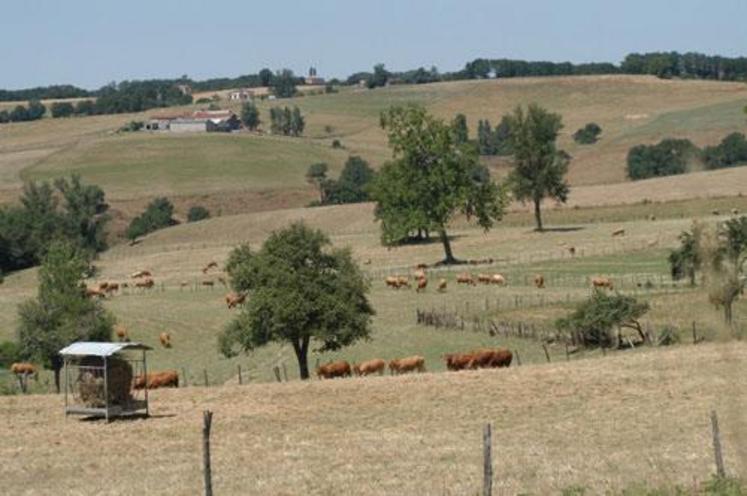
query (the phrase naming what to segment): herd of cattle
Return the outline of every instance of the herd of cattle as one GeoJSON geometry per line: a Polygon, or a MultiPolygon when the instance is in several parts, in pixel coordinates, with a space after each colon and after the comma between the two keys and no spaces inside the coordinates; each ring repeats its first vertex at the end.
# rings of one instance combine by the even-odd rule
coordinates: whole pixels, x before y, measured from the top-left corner
{"type": "MultiPolygon", "coordinates": [[[[344,360],[327,363],[316,368],[316,374],[319,379],[329,379],[343,377],[349,377],[353,375],[365,377],[374,374],[383,375],[388,367],[391,376],[413,372],[426,372],[424,357],[418,355],[409,357],[390,360],[387,364],[385,360],[379,358],[352,364],[344,360]]],[[[448,370],[455,371],[483,368],[494,368],[509,367],[513,357],[510,350],[500,348],[498,349],[481,349],[466,353],[451,353],[443,355],[443,359],[448,370]]]]}

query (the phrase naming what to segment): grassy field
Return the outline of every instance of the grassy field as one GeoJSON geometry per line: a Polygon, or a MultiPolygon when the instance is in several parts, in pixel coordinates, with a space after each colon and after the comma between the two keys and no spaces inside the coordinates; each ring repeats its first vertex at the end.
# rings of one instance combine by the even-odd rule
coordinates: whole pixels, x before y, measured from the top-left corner
{"type": "Polygon", "coordinates": [[[60,396],[0,397],[3,489],[38,494],[195,494],[201,492],[201,412],[207,408],[214,412],[212,450],[215,494],[357,495],[400,494],[449,495],[478,494],[481,486],[482,428],[487,421],[493,424],[494,454],[494,494],[557,494],[569,486],[584,486],[589,494],[610,494],[634,484],[690,487],[709,478],[713,470],[709,410],[718,410],[728,473],[738,474],[747,469],[745,408],[747,347],[740,343],[692,347],[500,370],[295,383],[154,391],[151,419],[108,424],[65,419],[60,396]]]}

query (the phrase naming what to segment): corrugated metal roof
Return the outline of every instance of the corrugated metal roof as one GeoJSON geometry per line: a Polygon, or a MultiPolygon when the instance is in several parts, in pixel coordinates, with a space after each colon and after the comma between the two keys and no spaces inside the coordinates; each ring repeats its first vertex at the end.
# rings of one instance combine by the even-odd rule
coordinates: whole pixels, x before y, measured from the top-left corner
{"type": "Polygon", "coordinates": [[[66,356],[110,356],[124,350],[151,350],[152,348],[144,344],[132,342],[76,342],[60,350],[60,354],[66,356]]]}

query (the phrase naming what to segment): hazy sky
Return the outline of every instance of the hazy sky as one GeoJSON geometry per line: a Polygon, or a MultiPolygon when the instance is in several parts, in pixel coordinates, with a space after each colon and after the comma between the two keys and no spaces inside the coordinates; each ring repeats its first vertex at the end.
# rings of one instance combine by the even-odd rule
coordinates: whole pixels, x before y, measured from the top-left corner
{"type": "Polygon", "coordinates": [[[292,1],[212,0],[6,0],[0,14],[0,88],[17,88],[65,82],[93,89],[113,80],[174,77],[186,74],[195,79],[253,73],[264,67],[287,67],[304,74],[310,65],[318,67],[319,75],[343,77],[382,61],[391,71],[435,65],[442,71],[461,69],[466,61],[479,57],[583,62],[588,61],[619,62],[625,54],[635,51],[677,50],[729,55],[747,55],[747,0],[409,0],[314,0],[292,1]]]}

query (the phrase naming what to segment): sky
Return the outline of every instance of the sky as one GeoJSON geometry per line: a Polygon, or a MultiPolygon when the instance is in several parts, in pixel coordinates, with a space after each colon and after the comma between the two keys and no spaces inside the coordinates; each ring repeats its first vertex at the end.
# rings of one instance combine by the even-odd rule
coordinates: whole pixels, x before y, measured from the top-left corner
{"type": "Polygon", "coordinates": [[[747,55],[747,0],[367,0],[266,1],[240,0],[22,0],[7,0],[0,14],[0,88],[14,89],[53,84],[73,84],[90,89],[118,80],[187,76],[197,79],[255,73],[262,68],[289,68],[302,75],[313,65],[323,77],[345,77],[381,62],[394,71],[435,65],[442,71],[460,70],[466,62],[478,57],[581,62],[598,61],[619,63],[627,53],[670,50],[692,51],[729,56],[747,55]]]}

